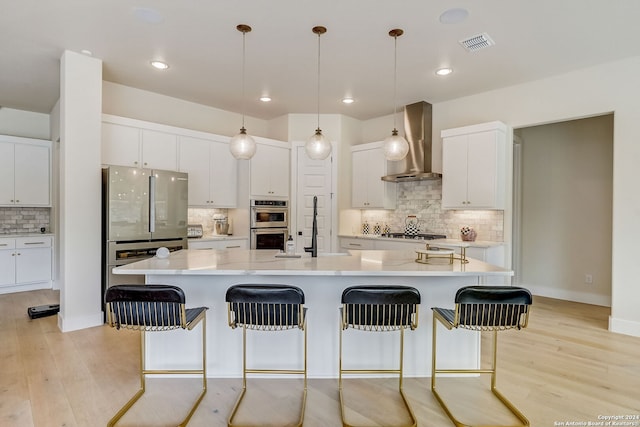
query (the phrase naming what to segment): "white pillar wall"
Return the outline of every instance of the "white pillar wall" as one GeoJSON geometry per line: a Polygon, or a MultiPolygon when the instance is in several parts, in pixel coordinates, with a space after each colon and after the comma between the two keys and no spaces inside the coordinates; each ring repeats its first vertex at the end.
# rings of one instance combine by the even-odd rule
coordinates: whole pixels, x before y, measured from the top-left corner
{"type": "Polygon", "coordinates": [[[58,321],[59,328],[64,332],[100,325],[103,321],[101,302],[101,150],[102,78],[102,61],[88,56],[65,50],[61,58],[60,107],[60,135],[59,196],[60,218],[59,228],[60,248],[60,311],[58,321]]]}

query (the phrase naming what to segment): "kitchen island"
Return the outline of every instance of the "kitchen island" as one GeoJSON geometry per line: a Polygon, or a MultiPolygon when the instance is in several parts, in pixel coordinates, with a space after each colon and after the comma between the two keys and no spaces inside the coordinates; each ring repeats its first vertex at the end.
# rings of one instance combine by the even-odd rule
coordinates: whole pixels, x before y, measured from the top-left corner
{"type": "MultiPolygon", "coordinates": [[[[332,378],[338,375],[339,328],[340,324],[338,309],[343,288],[354,285],[406,285],[416,287],[422,293],[418,329],[405,333],[405,375],[410,376],[430,376],[432,319],[430,307],[453,307],[454,294],[461,286],[491,282],[491,278],[502,280],[512,275],[512,271],[472,259],[466,265],[456,260],[451,265],[447,259],[433,259],[430,264],[415,263],[415,251],[357,251],[335,254],[321,254],[315,259],[304,253],[300,258],[278,258],[276,250],[183,250],[172,253],[167,259],[153,258],[115,268],[113,274],[145,274],[145,282],[178,285],[185,291],[188,307],[205,305],[210,308],[207,315],[207,339],[208,377],[240,377],[242,370],[241,332],[230,328],[227,322],[225,294],[228,287],[235,284],[284,284],[298,286],[304,291],[308,310],[308,372],[310,378],[332,378]]],[[[296,330],[281,332],[250,332],[248,343],[248,363],[256,365],[256,355],[261,367],[280,368],[302,362],[302,334],[296,330]]],[[[380,359],[388,366],[397,366],[399,335],[388,333],[370,333],[350,330],[345,342],[344,366],[362,369],[379,367],[380,359]]],[[[147,334],[148,366],[156,369],[197,366],[199,353],[193,350],[199,345],[197,334],[187,334],[182,331],[147,334]]],[[[443,368],[452,365],[476,368],[479,363],[479,334],[467,331],[453,331],[439,336],[438,351],[443,368]]]]}

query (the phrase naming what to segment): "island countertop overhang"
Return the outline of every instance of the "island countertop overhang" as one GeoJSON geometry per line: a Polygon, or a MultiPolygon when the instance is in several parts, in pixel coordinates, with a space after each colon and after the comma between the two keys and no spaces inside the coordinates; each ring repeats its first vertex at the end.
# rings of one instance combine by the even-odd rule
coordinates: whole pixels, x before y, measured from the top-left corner
{"type": "Polygon", "coordinates": [[[432,259],[430,264],[415,263],[416,255],[414,251],[367,250],[361,251],[351,251],[347,254],[334,254],[313,258],[308,254],[304,254],[299,258],[276,258],[277,250],[180,250],[163,259],[155,257],[114,268],[113,274],[168,275],[275,275],[281,276],[294,275],[325,276],[467,276],[496,276],[507,277],[513,275],[513,271],[470,258],[466,264],[455,259],[451,265],[446,258],[432,259]]]}

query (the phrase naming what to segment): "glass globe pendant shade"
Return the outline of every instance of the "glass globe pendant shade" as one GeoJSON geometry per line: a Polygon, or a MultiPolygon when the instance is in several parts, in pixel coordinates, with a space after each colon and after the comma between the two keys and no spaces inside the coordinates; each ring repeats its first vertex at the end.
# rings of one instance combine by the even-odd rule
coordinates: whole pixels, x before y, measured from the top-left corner
{"type": "Polygon", "coordinates": [[[409,149],[409,144],[405,138],[398,135],[398,131],[394,128],[391,136],[387,137],[384,141],[383,150],[386,160],[396,161],[404,159],[408,153],[409,149]]]}
{"type": "Polygon", "coordinates": [[[252,158],[256,151],[256,145],[255,141],[251,136],[246,133],[246,130],[243,126],[240,130],[240,132],[231,139],[229,147],[231,153],[236,159],[243,160],[247,160],[252,158]]]}
{"type": "Polygon", "coordinates": [[[305,150],[307,154],[311,159],[318,160],[322,160],[326,159],[329,155],[331,151],[331,144],[329,140],[323,135],[321,129],[316,129],[315,134],[310,137],[305,144],[305,150]]]}

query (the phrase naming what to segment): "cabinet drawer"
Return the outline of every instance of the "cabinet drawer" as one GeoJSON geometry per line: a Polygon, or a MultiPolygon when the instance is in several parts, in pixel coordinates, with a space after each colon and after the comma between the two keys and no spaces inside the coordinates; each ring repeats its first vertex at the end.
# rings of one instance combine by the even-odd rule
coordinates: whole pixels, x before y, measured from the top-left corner
{"type": "Polygon", "coordinates": [[[0,250],[9,249],[14,249],[15,247],[16,242],[14,238],[9,238],[11,239],[2,238],[4,239],[0,239],[0,250]]]}
{"type": "Polygon", "coordinates": [[[17,248],[29,248],[48,247],[52,247],[52,240],[51,236],[34,236],[30,237],[15,238],[15,244],[17,248]]]}

